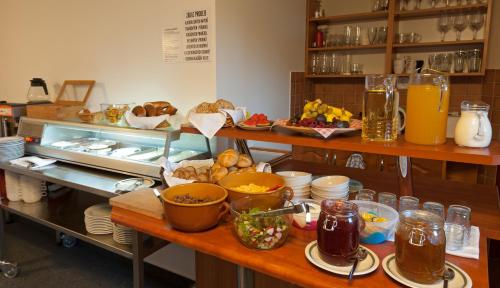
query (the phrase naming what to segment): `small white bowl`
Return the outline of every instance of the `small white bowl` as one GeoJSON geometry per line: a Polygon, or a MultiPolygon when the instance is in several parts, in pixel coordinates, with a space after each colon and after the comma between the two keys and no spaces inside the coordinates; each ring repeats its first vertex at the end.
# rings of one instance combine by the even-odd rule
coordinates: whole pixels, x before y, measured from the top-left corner
{"type": "Polygon", "coordinates": [[[312,180],[312,174],[306,172],[294,171],[281,171],[275,173],[280,176],[284,178],[285,185],[290,186],[301,186],[310,184],[312,180]]]}
{"type": "Polygon", "coordinates": [[[342,187],[347,186],[348,188],[349,182],[349,178],[345,176],[326,176],[314,180],[311,185],[319,188],[328,190],[333,188],[336,187],[342,187]]]}
{"type": "Polygon", "coordinates": [[[348,187],[342,188],[343,189],[338,189],[326,190],[314,187],[311,187],[310,191],[314,191],[320,194],[337,194],[348,193],[349,191],[348,187]]]}

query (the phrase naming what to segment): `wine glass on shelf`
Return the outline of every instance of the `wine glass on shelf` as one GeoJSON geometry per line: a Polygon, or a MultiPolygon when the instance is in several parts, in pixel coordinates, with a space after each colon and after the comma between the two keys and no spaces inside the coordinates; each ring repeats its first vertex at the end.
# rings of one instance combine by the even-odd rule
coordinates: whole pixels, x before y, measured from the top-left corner
{"type": "Polygon", "coordinates": [[[421,8],[421,6],[422,0],[415,0],[415,5],[414,9],[417,10],[421,8]]]}
{"type": "Polygon", "coordinates": [[[442,1],[440,0],[429,0],[430,4],[431,7],[434,8],[442,1]]]}
{"type": "Polygon", "coordinates": [[[473,31],[473,40],[476,40],[478,31],[481,29],[484,24],[484,16],[479,10],[474,12],[469,16],[469,24],[471,28],[473,31]]]}
{"type": "Polygon", "coordinates": [[[441,32],[441,41],[443,42],[445,39],[446,33],[450,30],[452,25],[452,21],[451,17],[446,14],[442,14],[438,20],[438,31],[441,32]]]}
{"type": "Polygon", "coordinates": [[[369,27],[368,30],[368,38],[370,45],[373,45],[377,39],[377,27],[369,27]]]}
{"type": "Polygon", "coordinates": [[[401,4],[402,4],[401,10],[408,10],[408,5],[410,0],[401,0],[401,4]]]}
{"type": "Polygon", "coordinates": [[[453,27],[456,32],[456,40],[459,41],[461,40],[461,32],[464,31],[467,26],[467,18],[465,14],[461,13],[459,14],[458,14],[453,17],[453,27]]]}

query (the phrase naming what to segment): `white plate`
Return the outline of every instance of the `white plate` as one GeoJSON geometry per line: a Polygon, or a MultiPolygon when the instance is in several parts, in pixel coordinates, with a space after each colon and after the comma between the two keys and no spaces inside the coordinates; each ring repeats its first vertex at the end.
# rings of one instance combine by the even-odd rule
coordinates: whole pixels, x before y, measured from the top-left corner
{"type": "Polygon", "coordinates": [[[155,183],[156,182],[152,179],[148,178],[126,178],[128,179],[121,180],[115,183],[115,190],[120,191],[131,191],[130,189],[136,190],[146,188],[152,187],[155,183]],[[138,180],[143,182],[139,186],[135,186],[136,183],[139,184],[138,180]]]}
{"type": "MultiPolygon", "coordinates": [[[[347,266],[338,266],[332,265],[322,260],[319,254],[318,246],[317,245],[317,241],[313,241],[306,246],[305,251],[305,255],[308,260],[314,265],[322,269],[336,274],[348,276],[352,267],[351,265],[347,266]]],[[[363,248],[368,252],[366,258],[358,263],[356,270],[353,275],[356,276],[365,275],[370,273],[376,270],[380,263],[378,256],[371,250],[361,245],[359,246],[363,248]]]]}
{"type": "Polygon", "coordinates": [[[94,205],[88,208],[84,211],[84,215],[90,217],[90,218],[94,217],[101,218],[109,218],[111,214],[111,207],[109,204],[105,203],[101,203],[101,204],[94,205]]]}
{"type": "MultiPolygon", "coordinates": [[[[407,279],[399,273],[396,265],[396,261],[395,252],[383,258],[382,266],[384,270],[391,278],[400,283],[409,287],[414,288],[439,288],[443,287],[443,282],[442,280],[434,284],[420,284],[407,279]]],[[[446,260],[445,266],[454,270],[455,276],[452,280],[448,282],[448,288],[472,288],[472,281],[468,274],[464,271],[455,265],[447,261],[446,260]]]]}
{"type": "Polygon", "coordinates": [[[142,150],[138,147],[125,147],[127,148],[122,148],[116,149],[111,152],[110,156],[115,157],[124,157],[129,156],[138,152],[142,150]]]}

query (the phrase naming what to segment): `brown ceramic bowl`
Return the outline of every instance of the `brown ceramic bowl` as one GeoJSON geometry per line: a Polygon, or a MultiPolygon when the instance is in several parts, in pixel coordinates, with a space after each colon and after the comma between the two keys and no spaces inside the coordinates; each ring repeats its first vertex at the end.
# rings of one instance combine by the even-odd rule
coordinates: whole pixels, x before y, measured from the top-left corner
{"type": "Polygon", "coordinates": [[[272,173],[254,172],[246,172],[242,173],[237,173],[226,176],[219,181],[219,185],[223,187],[228,191],[230,200],[233,201],[247,196],[258,195],[278,196],[288,200],[293,199],[293,190],[284,186],[284,179],[280,176],[272,173]],[[256,185],[269,187],[271,190],[264,192],[241,192],[233,189],[242,185],[247,185],[252,183],[256,185]]]}
{"type": "Polygon", "coordinates": [[[163,203],[165,214],[170,224],[176,229],[188,232],[193,232],[204,231],[217,225],[219,221],[229,210],[229,205],[224,201],[227,197],[228,193],[224,188],[213,184],[205,183],[193,183],[189,184],[184,184],[171,187],[162,191],[161,196],[163,203]],[[177,195],[188,195],[194,198],[204,199],[208,197],[213,201],[197,204],[188,204],[175,202],[174,200],[177,195]]]}

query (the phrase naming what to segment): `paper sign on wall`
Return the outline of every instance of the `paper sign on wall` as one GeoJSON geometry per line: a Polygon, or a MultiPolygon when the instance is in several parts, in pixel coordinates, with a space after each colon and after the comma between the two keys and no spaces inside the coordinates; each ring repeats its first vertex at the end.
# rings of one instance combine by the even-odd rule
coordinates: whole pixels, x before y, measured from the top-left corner
{"type": "Polygon", "coordinates": [[[163,51],[163,56],[164,62],[169,63],[175,63],[179,62],[181,55],[181,46],[182,44],[180,39],[181,35],[178,28],[168,28],[163,30],[163,41],[162,45],[163,51]]]}
{"type": "Polygon", "coordinates": [[[184,27],[184,62],[201,62],[210,61],[211,56],[209,22],[209,13],[208,9],[197,9],[193,10],[189,10],[185,12],[184,27]]]}

